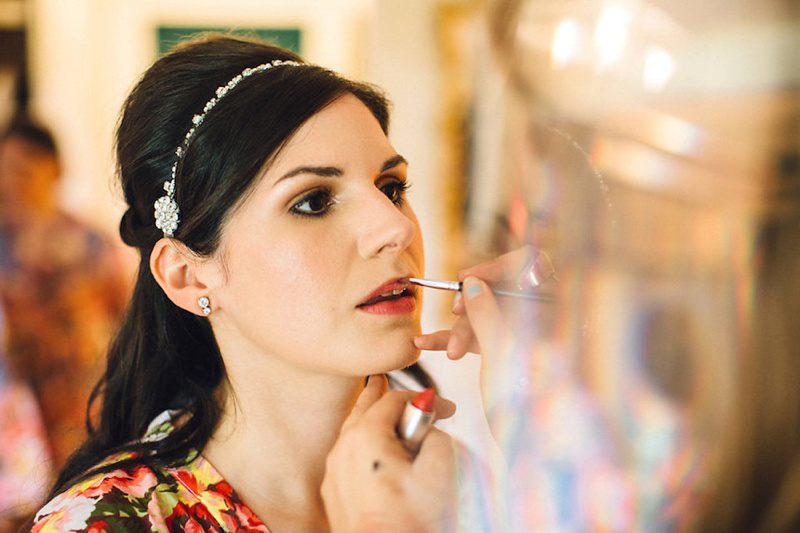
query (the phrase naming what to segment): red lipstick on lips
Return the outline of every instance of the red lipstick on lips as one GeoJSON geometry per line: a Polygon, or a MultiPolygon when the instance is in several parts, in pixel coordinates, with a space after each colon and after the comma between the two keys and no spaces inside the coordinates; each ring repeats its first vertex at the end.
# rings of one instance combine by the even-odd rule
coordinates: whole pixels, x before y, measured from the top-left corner
{"type": "Polygon", "coordinates": [[[357,308],[368,313],[383,315],[403,314],[412,312],[416,309],[415,288],[408,282],[408,278],[396,278],[380,286],[369,295],[357,308]]]}

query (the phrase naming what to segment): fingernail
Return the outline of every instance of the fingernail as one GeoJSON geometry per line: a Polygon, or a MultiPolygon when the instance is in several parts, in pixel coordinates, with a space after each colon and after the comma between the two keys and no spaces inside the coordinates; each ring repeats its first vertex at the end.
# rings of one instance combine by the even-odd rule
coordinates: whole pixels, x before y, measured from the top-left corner
{"type": "Polygon", "coordinates": [[[474,298],[480,291],[480,286],[478,282],[474,279],[469,278],[465,281],[465,287],[466,298],[470,299],[474,298]],[[468,288],[466,285],[469,285],[468,288]]]}

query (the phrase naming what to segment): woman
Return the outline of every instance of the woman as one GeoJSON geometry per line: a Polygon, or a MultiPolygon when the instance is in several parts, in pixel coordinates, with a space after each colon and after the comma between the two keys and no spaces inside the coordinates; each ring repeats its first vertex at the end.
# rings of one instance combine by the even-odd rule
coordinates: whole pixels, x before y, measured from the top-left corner
{"type": "MultiPolygon", "coordinates": [[[[128,207],[121,221],[121,238],[141,253],[138,277],[128,314],[109,352],[108,368],[95,395],[103,400],[96,429],[61,473],[49,503],[38,513],[32,531],[175,530],[333,531],[374,530],[390,526],[415,531],[440,527],[447,511],[453,454],[450,438],[435,429],[428,434],[416,459],[407,452],[392,430],[412,392],[386,390],[386,372],[407,367],[427,387],[430,379],[417,367],[420,295],[406,279],[423,273],[423,253],[418,221],[405,199],[407,164],[387,140],[388,116],[386,100],[370,86],[351,82],[275,46],[226,36],[209,36],[181,45],[150,67],[127,99],[117,133],[119,173],[128,207]],[[349,498],[360,498],[356,512],[344,505],[349,498]]],[[[449,417],[454,406],[438,399],[437,416],[449,417]]]]}
{"type": "Polygon", "coordinates": [[[59,208],[58,195],[61,173],[60,151],[50,131],[21,111],[0,135],[0,290],[7,316],[7,359],[9,372],[32,389],[39,407],[52,462],[47,466],[55,473],[85,437],[85,409],[92,387],[101,375],[99,360],[124,311],[129,289],[116,248],[98,231],[59,208]]]}

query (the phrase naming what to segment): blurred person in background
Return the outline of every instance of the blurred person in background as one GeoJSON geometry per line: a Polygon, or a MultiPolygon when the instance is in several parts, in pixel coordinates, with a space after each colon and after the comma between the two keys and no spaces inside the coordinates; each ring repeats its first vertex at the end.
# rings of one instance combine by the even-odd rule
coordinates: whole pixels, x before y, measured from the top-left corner
{"type": "Polygon", "coordinates": [[[58,186],[61,170],[58,151],[52,133],[20,112],[0,135],[0,296],[6,311],[8,338],[8,371],[13,378],[27,384],[33,392],[41,409],[53,462],[50,467],[54,473],[85,437],[86,406],[91,390],[102,371],[99,356],[121,317],[128,288],[117,252],[102,234],[62,210],[58,203],[58,186]]]}

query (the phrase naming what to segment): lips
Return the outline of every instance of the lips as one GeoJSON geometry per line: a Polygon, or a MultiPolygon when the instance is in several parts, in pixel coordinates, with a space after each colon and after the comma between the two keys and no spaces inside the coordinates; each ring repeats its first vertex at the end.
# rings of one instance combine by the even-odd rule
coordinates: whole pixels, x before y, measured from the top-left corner
{"type": "Polygon", "coordinates": [[[413,299],[414,295],[414,287],[408,282],[408,278],[396,278],[385,283],[377,288],[356,307],[360,308],[372,306],[382,302],[396,300],[409,297],[413,299]]]}

